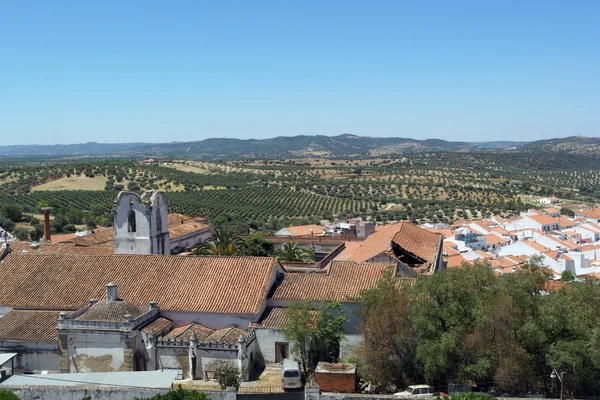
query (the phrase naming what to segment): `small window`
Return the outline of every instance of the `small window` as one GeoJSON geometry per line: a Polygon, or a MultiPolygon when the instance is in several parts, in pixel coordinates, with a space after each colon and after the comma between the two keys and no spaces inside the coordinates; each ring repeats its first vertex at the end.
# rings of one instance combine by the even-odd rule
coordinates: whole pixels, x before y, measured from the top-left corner
{"type": "Polygon", "coordinates": [[[136,217],[135,212],[134,210],[130,210],[128,213],[128,232],[136,232],[136,217]]]}

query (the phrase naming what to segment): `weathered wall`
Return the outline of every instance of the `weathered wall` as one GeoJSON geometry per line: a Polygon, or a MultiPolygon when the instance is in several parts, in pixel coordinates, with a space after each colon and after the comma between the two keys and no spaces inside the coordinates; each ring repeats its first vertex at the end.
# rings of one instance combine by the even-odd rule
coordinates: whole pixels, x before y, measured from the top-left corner
{"type": "Polygon", "coordinates": [[[275,363],[275,342],[288,342],[280,331],[273,329],[259,328],[255,329],[257,342],[265,362],[266,363],[275,363]]]}
{"type": "MultiPolygon", "coordinates": [[[[80,400],[86,396],[91,396],[92,400],[132,400],[137,397],[140,398],[148,398],[170,391],[165,389],[120,388],[76,387],[67,387],[51,386],[45,387],[41,386],[35,387],[28,387],[2,386],[2,388],[10,390],[16,394],[22,400],[80,400]]],[[[211,400],[235,400],[235,392],[233,397],[227,391],[203,391],[211,400]]]]}
{"type": "MultiPolygon", "coordinates": [[[[31,373],[39,373],[42,371],[59,372],[58,355],[58,342],[14,342],[0,341],[0,353],[15,353],[19,354],[14,358],[15,374],[21,374],[26,372],[31,373]]],[[[10,370],[11,363],[7,363],[6,366],[10,370]]]]}
{"type": "MultiPolygon", "coordinates": [[[[68,352],[70,364],[70,372],[101,372],[122,371],[131,370],[131,355],[126,353],[121,333],[117,332],[106,332],[94,333],[82,331],[75,333],[70,333],[68,340],[68,352]]],[[[127,353],[131,353],[130,349],[127,353]]]]}
{"type": "MultiPolygon", "coordinates": [[[[157,369],[181,369],[183,373],[183,378],[188,378],[190,365],[189,362],[189,345],[179,346],[159,346],[157,348],[157,369]]],[[[213,364],[218,361],[225,360],[230,361],[239,367],[238,358],[238,349],[211,349],[197,348],[197,354],[196,371],[195,376],[199,379],[203,379],[203,374],[205,370],[213,370],[213,364]]]]}

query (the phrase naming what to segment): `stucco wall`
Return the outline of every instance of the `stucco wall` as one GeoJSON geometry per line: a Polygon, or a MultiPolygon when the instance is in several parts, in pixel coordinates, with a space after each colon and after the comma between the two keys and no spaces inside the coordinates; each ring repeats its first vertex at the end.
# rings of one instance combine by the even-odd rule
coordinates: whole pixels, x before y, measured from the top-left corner
{"type": "Polygon", "coordinates": [[[289,342],[285,338],[283,334],[279,331],[275,329],[259,328],[255,329],[257,342],[265,362],[266,363],[275,363],[275,342],[289,342]]]}
{"type": "MultiPolygon", "coordinates": [[[[14,359],[15,374],[21,374],[27,372],[39,373],[42,371],[59,372],[58,359],[58,342],[12,342],[0,341],[0,353],[15,353],[19,354],[14,359]]],[[[10,371],[12,363],[7,363],[5,367],[10,371]]]]}
{"type": "Polygon", "coordinates": [[[127,370],[131,365],[126,362],[124,348],[120,332],[102,332],[94,333],[81,331],[76,333],[70,333],[68,339],[68,351],[70,368],[70,372],[106,372],[127,370]]]}

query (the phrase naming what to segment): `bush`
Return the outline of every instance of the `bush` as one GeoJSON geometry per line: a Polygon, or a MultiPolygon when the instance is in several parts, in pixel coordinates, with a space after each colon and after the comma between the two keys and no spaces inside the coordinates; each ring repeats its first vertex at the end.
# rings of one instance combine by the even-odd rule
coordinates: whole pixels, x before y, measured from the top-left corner
{"type": "Polygon", "coordinates": [[[454,395],[449,398],[452,400],[492,400],[495,398],[489,394],[472,392],[468,392],[462,394],[454,395]]]}
{"type": "Polygon", "coordinates": [[[19,397],[11,391],[3,389],[0,389],[0,400],[19,400],[19,397]]]}
{"type": "Polygon", "coordinates": [[[18,239],[22,241],[24,241],[28,239],[29,235],[29,231],[23,228],[18,228],[13,231],[13,235],[18,239]]]}
{"type": "Polygon", "coordinates": [[[226,362],[219,362],[215,370],[215,378],[223,390],[229,387],[234,387],[238,389],[240,385],[242,380],[241,375],[237,367],[230,363],[226,362]]]}
{"type": "Polygon", "coordinates": [[[150,398],[144,399],[135,397],[134,400],[211,400],[203,393],[198,391],[192,390],[183,390],[180,385],[177,390],[171,391],[165,394],[159,394],[150,398]]]}

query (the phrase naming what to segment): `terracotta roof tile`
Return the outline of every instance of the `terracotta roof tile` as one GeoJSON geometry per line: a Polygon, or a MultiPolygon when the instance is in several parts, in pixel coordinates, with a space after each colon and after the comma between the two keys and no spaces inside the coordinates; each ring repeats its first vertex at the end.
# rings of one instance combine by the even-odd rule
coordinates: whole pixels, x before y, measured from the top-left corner
{"type": "Polygon", "coordinates": [[[53,243],[41,243],[38,248],[32,248],[31,243],[27,242],[14,241],[9,244],[14,253],[20,252],[35,253],[63,253],[86,254],[113,254],[114,250],[111,242],[109,246],[80,246],[69,242],[53,243]]]}
{"type": "Polygon", "coordinates": [[[142,330],[143,333],[148,334],[152,334],[158,336],[166,332],[170,329],[172,325],[172,321],[164,317],[160,317],[155,320],[149,324],[145,326],[142,330]]]}
{"type": "MultiPolygon", "coordinates": [[[[375,232],[370,235],[355,248],[351,254],[344,252],[347,256],[346,259],[351,261],[364,262],[390,249],[392,240],[396,234],[398,232],[402,229],[402,225],[410,223],[403,222],[379,227],[377,227],[375,232]]],[[[427,233],[441,237],[441,235],[429,232],[427,233]]],[[[337,257],[338,261],[343,259],[341,257],[337,257]]],[[[425,232],[427,232],[426,230],[416,227],[425,232]]]]}
{"type": "Polygon", "coordinates": [[[182,224],[171,226],[168,228],[170,240],[172,240],[191,234],[195,232],[204,231],[211,228],[209,223],[202,221],[193,220],[189,220],[182,224]]]}
{"type": "MultiPolygon", "coordinates": [[[[287,323],[287,319],[284,307],[268,307],[263,315],[259,321],[255,323],[250,323],[250,328],[259,328],[276,329],[280,329],[285,327],[287,323]]],[[[318,311],[316,310],[312,310],[311,313],[316,318],[318,311]]]]}
{"type": "Polygon", "coordinates": [[[58,341],[57,326],[59,311],[25,310],[13,310],[0,319],[0,340],[15,341],[58,341]]]}
{"type": "Polygon", "coordinates": [[[316,225],[315,223],[311,225],[306,225],[294,226],[286,227],[285,229],[290,232],[294,236],[316,236],[324,234],[325,230],[323,226],[316,225]]]}
{"type": "MultiPolygon", "coordinates": [[[[371,263],[360,264],[353,262],[332,261],[327,272],[317,273],[287,273],[282,282],[276,289],[273,295],[273,299],[278,300],[303,301],[307,300],[318,301],[334,301],[351,302],[365,290],[374,288],[383,277],[386,270],[394,269],[394,265],[389,264],[371,263]]],[[[398,278],[398,285],[401,287],[413,285],[416,279],[398,278]]]]}
{"type": "Polygon", "coordinates": [[[104,298],[105,285],[112,281],[119,285],[119,297],[125,299],[138,306],[147,306],[149,301],[156,301],[162,310],[171,311],[212,313],[253,314],[260,312],[275,273],[280,264],[274,259],[266,257],[227,257],[217,256],[195,257],[181,257],[154,255],[96,255],[43,253],[39,254],[25,253],[10,253],[2,263],[3,283],[0,287],[0,306],[39,309],[63,309],[76,310],[86,305],[90,298],[104,298]]]}
{"type": "Polygon", "coordinates": [[[212,343],[233,344],[237,344],[239,337],[247,335],[247,332],[237,328],[232,327],[216,330],[211,329],[199,324],[194,323],[176,328],[163,337],[164,339],[189,342],[192,333],[194,333],[199,343],[212,343]]]}
{"type": "Polygon", "coordinates": [[[428,262],[434,262],[437,258],[442,241],[442,234],[430,232],[408,222],[401,222],[399,228],[399,229],[392,239],[392,241],[403,249],[411,253],[428,262]]]}
{"type": "Polygon", "coordinates": [[[88,321],[120,322],[123,322],[125,315],[130,314],[134,319],[150,311],[145,307],[138,307],[127,301],[119,300],[114,301],[112,300],[104,300],[98,302],[90,307],[85,313],[75,318],[75,320],[88,321]]]}

